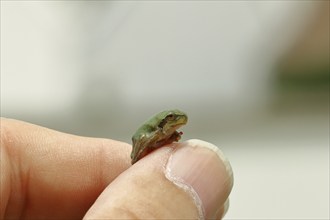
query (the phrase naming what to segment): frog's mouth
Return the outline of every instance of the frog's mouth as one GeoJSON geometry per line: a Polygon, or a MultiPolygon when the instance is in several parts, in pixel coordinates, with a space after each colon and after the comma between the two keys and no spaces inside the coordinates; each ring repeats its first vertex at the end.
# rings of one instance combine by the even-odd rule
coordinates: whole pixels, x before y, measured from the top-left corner
{"type": "Polygon", "coordinates": [[[187,123],[184,122],[176,124],[175,128],[174,126],[175,130],[186,124],[187,123]]]}

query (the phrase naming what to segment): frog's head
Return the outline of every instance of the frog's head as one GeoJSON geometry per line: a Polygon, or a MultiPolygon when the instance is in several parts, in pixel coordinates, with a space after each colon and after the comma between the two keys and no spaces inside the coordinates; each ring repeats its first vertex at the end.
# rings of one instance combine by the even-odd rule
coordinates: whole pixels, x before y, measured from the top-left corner
{"type": "Polygon", "coordinates": [[[160,116],[160,122],[158,126],[161,127],[164,133],[171,133],[173,132],[180,127],[186,124],[188,120],[188,119],[187,115],[183,112],[179,110],[169,110],[167,111],[161,112],[159,116],[160,116]]]}

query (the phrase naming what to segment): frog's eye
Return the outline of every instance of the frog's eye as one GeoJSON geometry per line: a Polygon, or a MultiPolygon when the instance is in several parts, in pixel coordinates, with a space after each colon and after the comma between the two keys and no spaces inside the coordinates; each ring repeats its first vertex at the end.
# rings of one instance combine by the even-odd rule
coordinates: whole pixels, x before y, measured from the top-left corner
{"type": "Polygon", "coordinates": [[[176,117],[172,114],[169,114],[166,118],[169,120],[174,120],[175,118],[176,117]]]}

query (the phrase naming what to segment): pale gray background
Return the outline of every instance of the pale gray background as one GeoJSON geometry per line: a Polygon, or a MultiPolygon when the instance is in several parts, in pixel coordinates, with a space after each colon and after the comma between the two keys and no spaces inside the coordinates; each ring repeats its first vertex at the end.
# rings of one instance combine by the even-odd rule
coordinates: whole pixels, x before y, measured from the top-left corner
{"type": "Polygon", "coordinates": [[[197,138],[209,141],[219,146],[230,159],[235,174],[235,184],[231,196],[231,207],[225,219],[329,219],[329,95],[326,91],[306,98],[303,90],[292,96],[279,94],[275,87],[276,65],[283,55],[290,50],[299,37],[317,15],[319,4],[314,1],[207,1],[144,1],[99,1],[95,2],[83,1],[1,1],[1,115],[27,121],[63,131],[81,135],[111,138],[129,142],[133,132],[147,117],[163,109],[178,108],[187,112],[190,117],[189,123],[184,129],[184,139],[197,138]]]}

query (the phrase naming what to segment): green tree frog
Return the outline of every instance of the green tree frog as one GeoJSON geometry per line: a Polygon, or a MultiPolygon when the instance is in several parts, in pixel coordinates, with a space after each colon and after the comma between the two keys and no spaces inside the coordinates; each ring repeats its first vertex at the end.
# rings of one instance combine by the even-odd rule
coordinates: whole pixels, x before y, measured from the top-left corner
{"type": "Polygon", "coordinates": [[[152,151],[164,145],[169,144],[176,141],[179,141],[183,133],[175,130],[187,123],[188,119],[187,115],[183,112],[179,110],[166,110],[168,111],[163,111],[155,115],[145,122],[135,133],[132,138],[133,148],[132,147],[131,160],[132,164],[133,164],[146,155],[152,151]]]}

